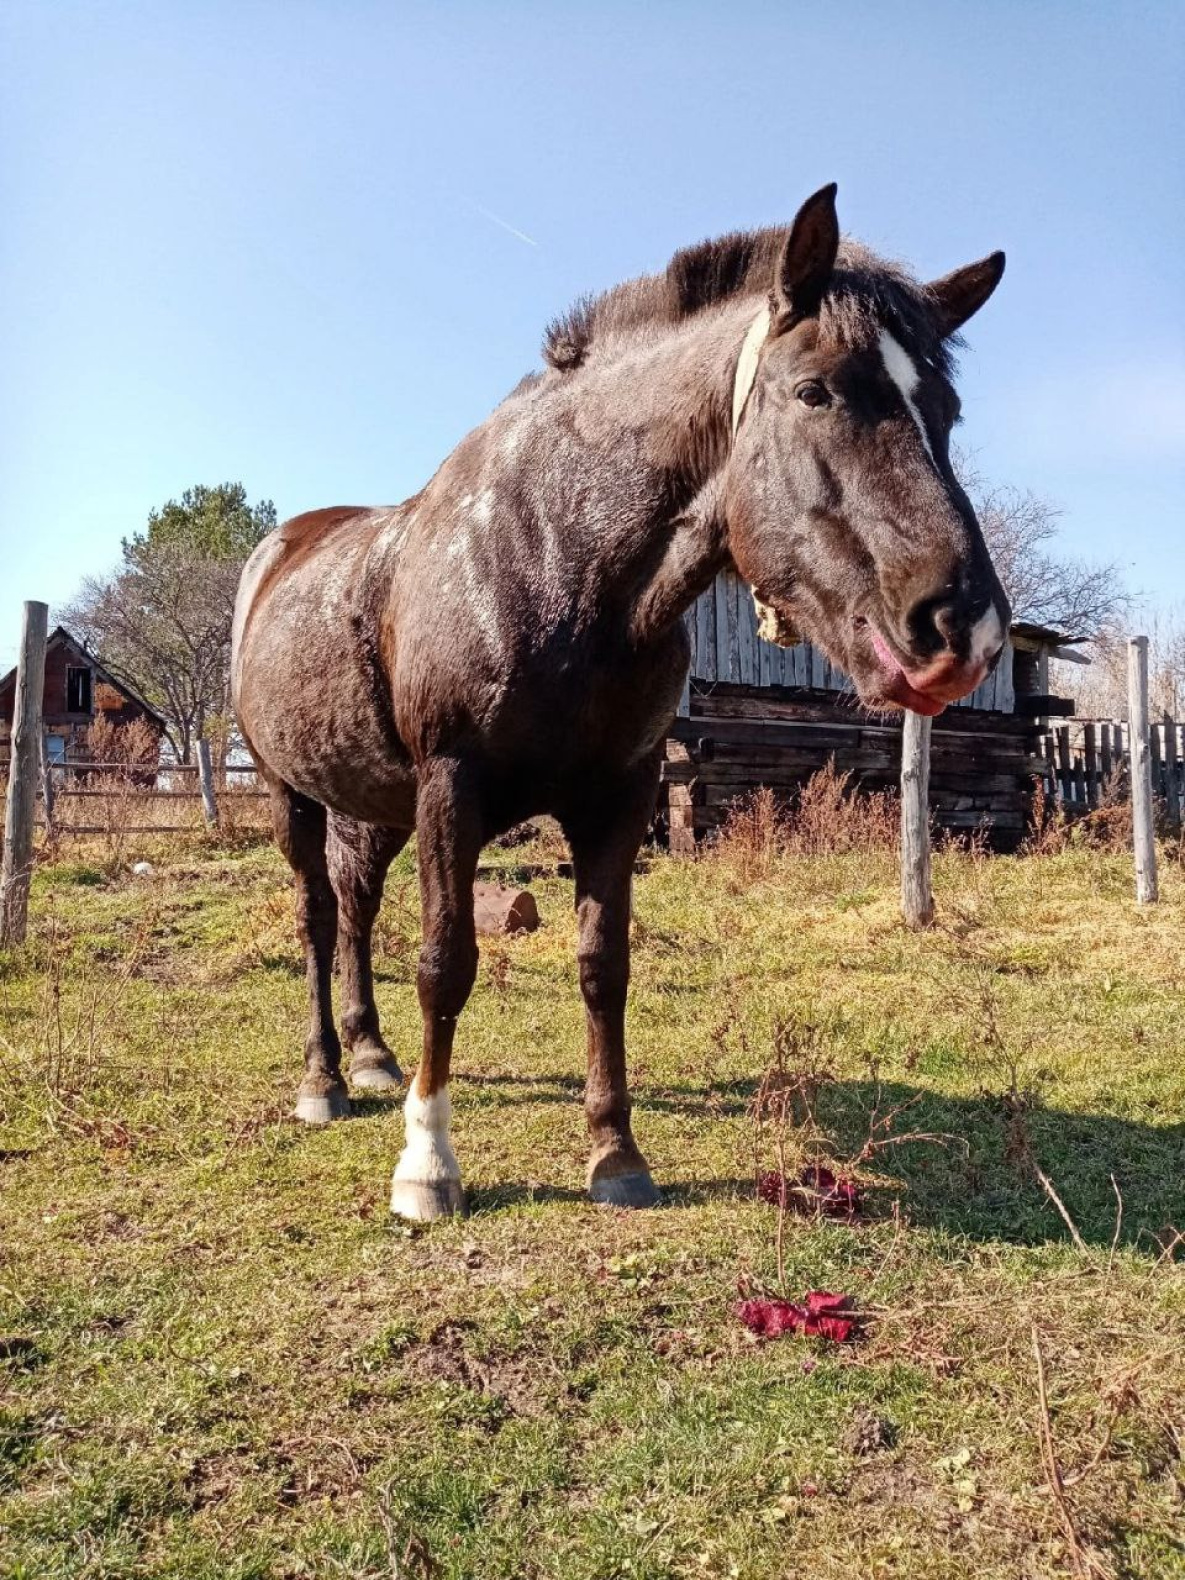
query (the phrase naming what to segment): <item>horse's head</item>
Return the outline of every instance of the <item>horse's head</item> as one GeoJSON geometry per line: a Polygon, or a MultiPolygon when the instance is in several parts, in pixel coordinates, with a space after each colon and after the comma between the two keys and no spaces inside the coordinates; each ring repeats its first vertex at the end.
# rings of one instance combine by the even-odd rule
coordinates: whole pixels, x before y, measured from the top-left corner
{"type": "Polygon", "coordinates": [[[823,646],[852,677],[863,701],[873,706],[897,705],[932,715],[979,684],[1000,653],[1011,614],[972,507],[952,470],[948,440],[960,406],[950,378],[949,340],[991,294],[1004,271],[1004,254],[997,252],[924,287],[850,243],[840,244],[833,185],[808,200],[793,223],[771,281],[769,304],[750,326],[737,369],[733,416],[734,438],[725,495],[731,553],[760,602],[772,607],[784,636],[799,630],[823,646]]]}

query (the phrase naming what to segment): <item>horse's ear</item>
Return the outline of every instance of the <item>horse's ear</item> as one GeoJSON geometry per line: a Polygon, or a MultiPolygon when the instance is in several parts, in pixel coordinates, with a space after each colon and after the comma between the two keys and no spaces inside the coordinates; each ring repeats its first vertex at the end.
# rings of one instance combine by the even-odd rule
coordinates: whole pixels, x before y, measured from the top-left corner
{"type": "Polygon", "coordinates": [[[956,331],[983,306],[994,291],[1004,273],[1005,253],[996,251],[981,260],[954,271],[927,286],[927,293],[935,308],[941,336],[945,338],[956,331]]]}
{"type": "Polygon", "coordinates": [[[839,243],[839,229],[835,203],[837,184],[830,183],[806,200],[795,217],[777,265],[771,293],[775,332],[780,332],[795,322],[816,312],[834,266],[839,243]]]}

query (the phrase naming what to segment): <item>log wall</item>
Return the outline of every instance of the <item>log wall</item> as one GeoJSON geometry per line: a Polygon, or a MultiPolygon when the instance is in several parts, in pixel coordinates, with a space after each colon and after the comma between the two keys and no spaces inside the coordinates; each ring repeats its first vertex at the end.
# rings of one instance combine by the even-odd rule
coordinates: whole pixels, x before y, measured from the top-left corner
{"type": "MultiPolygon", "coordinates": [[[[765,784],[788,799],[832,757],[840,771],[852,773],[854,787],[871,791],[899,786],[902,732],[901,719],[860,714],[853,700],[837,698],[835,692],[781,686],[753,687],[721,683],[708,687],[693,680],[687,696],[687,715],[676,718],[666,745],[658,812],[668,828],[672,850],[686,853],[723,823],[734,800],[765,784]]],[[[930,804],[940,827],[968,832],[982,828],[996,849],[1014,848],[1024,836],[1036,781],[1047,771],[1037,724],[1012,714],[951,709],[934,720],[931,744],[930,804]]]]}

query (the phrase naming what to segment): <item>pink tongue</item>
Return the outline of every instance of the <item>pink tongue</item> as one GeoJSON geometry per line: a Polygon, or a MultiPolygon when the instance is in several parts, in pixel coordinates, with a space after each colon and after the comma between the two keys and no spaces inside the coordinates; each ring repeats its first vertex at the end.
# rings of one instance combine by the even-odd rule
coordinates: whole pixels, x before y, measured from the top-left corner
{"type": "Polygon", "coordinates": [[[870,621],[869,626],[872,646],[877,656],[886,667],[892,675],[904,673],[902,666],[892,654],[884,640],[870,621]]]}

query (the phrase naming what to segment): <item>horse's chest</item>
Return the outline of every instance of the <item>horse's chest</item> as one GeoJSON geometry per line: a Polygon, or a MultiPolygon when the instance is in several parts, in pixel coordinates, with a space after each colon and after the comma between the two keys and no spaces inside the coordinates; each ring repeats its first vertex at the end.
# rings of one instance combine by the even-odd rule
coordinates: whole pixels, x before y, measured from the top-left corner
{"type": "Polygon", "coordinates": [[[618,651],[582,651],[578,646],[567,654],[557,653],[550,661],[507,687],[490,733],[491,745],[500,737],[510,745],[511,754],[548,781],[564,782],[586,773],[628,769],[654,749],[666,733],[679,696],[686,661],[679,643],[674,641],[642,654],[618,651]]]}

